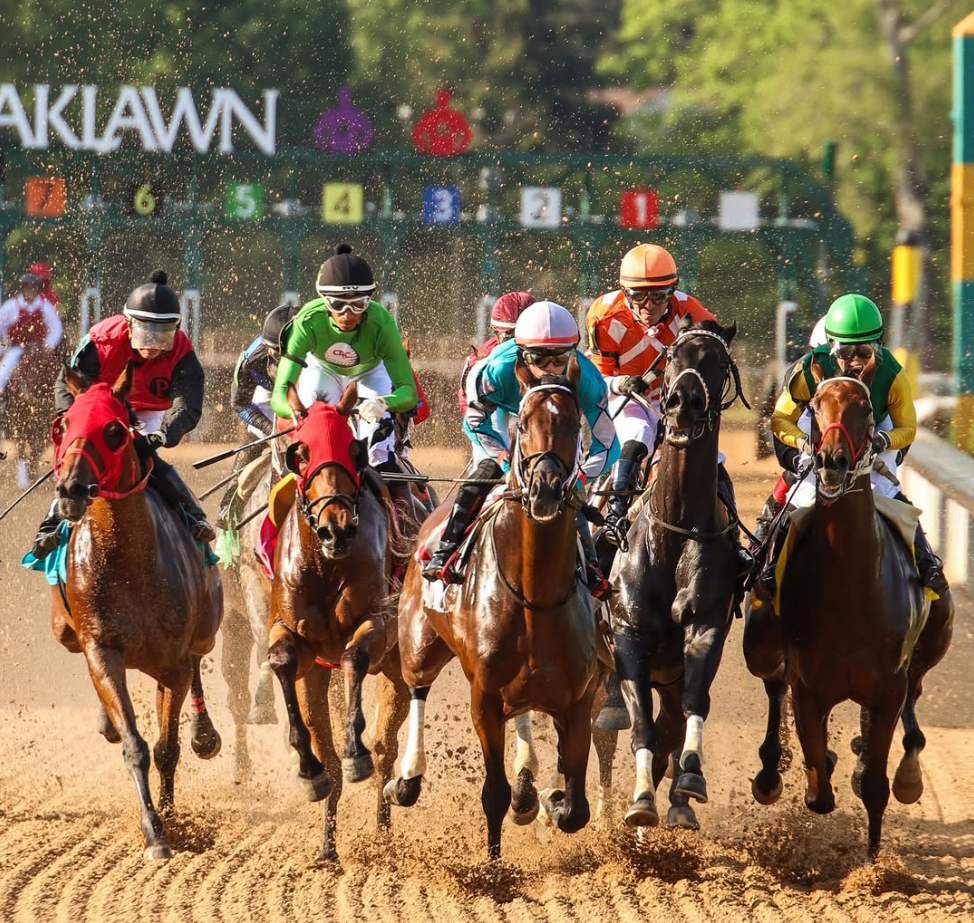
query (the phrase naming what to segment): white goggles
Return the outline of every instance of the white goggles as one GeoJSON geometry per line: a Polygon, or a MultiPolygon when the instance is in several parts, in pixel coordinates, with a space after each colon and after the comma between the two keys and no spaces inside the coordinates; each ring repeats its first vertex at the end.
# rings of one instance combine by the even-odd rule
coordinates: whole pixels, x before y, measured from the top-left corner
{"type": "Polygon", "coordinates": [[[130,339],[133,349],[154,349],[169,350],[173,347],[176,332],[178,328],[178,322],[166,323],[159,323],[143,321],[135,318],[130,318],[130,339]]]}

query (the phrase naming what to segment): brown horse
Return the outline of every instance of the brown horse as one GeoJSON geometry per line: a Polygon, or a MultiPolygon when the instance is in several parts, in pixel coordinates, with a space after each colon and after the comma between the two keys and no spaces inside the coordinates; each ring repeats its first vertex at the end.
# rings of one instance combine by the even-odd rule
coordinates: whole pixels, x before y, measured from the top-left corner
{"type": "Polygon", "coordinates": [[[112,742],[122,741],[123,757],[139,794],[146,859],[163,859],[172,856],[149,791],[149,748],[139,733],[126,682],[126,669],[137,669],[157,680],[157,707],[160,737],[153,751],[160,777],[159,812],[172,811],[175,773],[180,751],[178,736],[181,706],[189,689],[193,695],[192,745],[198,756],[207,760],[219,753],[220,741],[205,709],[199,662],[213,648],[222,617],[222,588],[217,568],[202,566],[201,554],[182,521],[150,490],[144,490],[150,471],[136,454],[130,425],[134,421],[125,401],[132,384],[132,362],[114,386],[90,385],[69,368],[65,378],[76,402],[51,427],[56,447],[57,492],[61,516],[73,525],[67,551],[65,586],[52,591],[52,626],[56,639],[70,651],[83,653],[102,707],[101,732],[112,742]]]}
{"type": "Polygon", "coordinates": [[[824,380],[821,368],[811,366],[818,387],[810,406],[817,492],[809,523],[791,551],[780,587],[778,612],[769,604],[748,607],[743,649],[751,673],[763,679],[770,704],[767,735],[760,749],[762,768],[751,785],[757,801],[768,805],[780,797],[782,786],[779,772],[781,703],[786,687],[791,687],[796,727],[806,766],[806,806],[817,813],[830,813],[836,805],[830,779],[837,757],[827,748],[828,718],[836,704],[851,699],[860,705],[862,734],[858,747],[859,760],[853,774],[853,788],[861,798],[868,814],[868,841],[870,857],[879,850],[883,816],[890,795],[886,763],[897,720],[903,714],[905,754],[896,774],[892,792],[902,802],[915,802],[923,791],[917,757],[925,742],[914,713],[924,674],[942,658],[950,642],[953,608],[949,593],[931,607],[925,600],[910,550],[877,512],[870,483],[872,416],[868,387],[874,368],[866,367],[861,380],[846,378],[824,380]]]}
{"type": "Polygon", "coordinates": [[[715,677],[731,622],[736,590],[735,523],[717,494],[720,414],[740,393],[737,371],[728,349],[737,327],[724,328],[712,321],[693,326],[686,320],[669,350],[661,397],[663,441],[651,484],[628,534],[629,553],[616,555],[610,580],[616,590],[608,604],[615,641],[616,670],[632,724],[631,747],[636,759],[636,785],[625,823],[635,827],[659,824],[654,792],[669,769],[672,779],[668,824],[694,828],[698,825],[689,799],[705,803],[708,799],[702,759],[702,730],[710,708],[710,688],[715,677]],[[652,690],[660,697],[660,712],[654,719],[652,690]]]}
{"type": "MultiPolygon", "coordinates": [[[[576,512],[567,504],[574,496],[581,418],[576,393],[580,372],[574,357],[564,377],[546,376],[537,384],[519,359],[516,369],[522,395],[512,459],[512,487],[505,501],[476,537],[463,585],[448,588],[443,612],[424,604],[422,575],[415,559],[408,566],[400,599],[399,636],[404,678],[411,688],[409,735],[399,777],[385,787],[386,798],[402,807],[416,804],[425,768],[423,729],[425,702],[432,682],[455,655],[471,685],[471,716],[483,749],[486,771],[482,801],[487,820],[489,858],[500,857],[502,820],[511,805],[516,823],[530,822],[537,814],[536,761],[523,758],[520,746],[514,797],[504,769],[504,722],[517,715],[519,737],[530,729],[529,709],[552,715],[559,739],[559,772],[564,776],[564,790],[554,789],[544,795],[546,813],[557,828],[573,833],[588,823],[590,811],[584,790],[591,739],[591,707],[601,673],[592,600],[577,576],[576,512]]],[[[420,530],[421,542],[446,515],[450,505],[443,504],[420,530]]]]}
{"type": "Polygon", "coordinates": [[[279,679],[290,724],[289,740],[299,756],[298,778],[311,802],[327,799],[323,812],[323,839],[318,861],[336,860],[335,819],[343,778],[352,784],[370,778],[375,770],[372,756],[363,743],[362,685],[366,674],[379,674],[377,724],[373,736],[379,773],[378,822],[383,828],[389,825],[389,810],[381,798],[381,786],[390,776],[398,751],[397,734],[408,709],[408,693],[401,677],[392,578],[394,537],[388,493],[368,469],[366,444],[353,438],[347,421],[356,401],[355,387],[351,385],[336,408],[318,402],[306,411],[292,386],[288,402],[302,423],[287,454],[287,464],[299,479],[298,497],[283,524],[276,548],[268,623],[269,665],[279,679]],[[332,667],[341,670],[346,683],[345,747],[340,761],[333,744],[328,703],[332,667]]]}
{"type": "Polygon", "coordinates": [[[43,471],[40,462],[47,444],[47,430],[39,421],[46,420],[49,412],[48,403],[59,368],[59,358],[55,351],[36,345],[25,350],[0,398],[0,418],[3,422],[3,434],[16,445],[18,461],[27,479],[32,480],[43,471]]]}

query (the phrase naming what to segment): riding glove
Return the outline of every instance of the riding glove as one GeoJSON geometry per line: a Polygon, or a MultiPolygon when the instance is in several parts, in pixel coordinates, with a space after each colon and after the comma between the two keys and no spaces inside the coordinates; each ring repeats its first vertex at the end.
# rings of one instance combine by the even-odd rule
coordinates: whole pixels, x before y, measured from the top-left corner
{"type": "Polygon", "coordinates": [[[890,447],[890,439],[887,432],[883,431],[879,431],[874,434],[872,441],[872,452],[877,455],[887,451],[890,447]]]}
{"type": "Polygon", "coordinates": [[[379,397],[365,398],[358,406],[357,411],[361,419],[367,423],[376,423],[385,415],[388,409],[388,404],[383,398],[379,397]]]}
{"type": "Polygon", "coordinates": [[[642,394],[649,390],[650,384],[641,376],[635,375],[625,376],[616,386],[616,389],[619,394],[625,396],[631,396],[634,394],[642,394]]]}

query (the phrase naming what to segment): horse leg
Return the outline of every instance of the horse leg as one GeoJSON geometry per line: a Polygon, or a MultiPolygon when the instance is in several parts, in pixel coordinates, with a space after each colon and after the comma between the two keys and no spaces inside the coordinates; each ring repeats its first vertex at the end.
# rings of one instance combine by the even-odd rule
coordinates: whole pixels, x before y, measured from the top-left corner
{"type": "Polygon", "coordinates": [[[683,711],[686,718],[686,732],[680,763],[681,772],[678,777],[675,792],[706,803],[708,799],[706,783],[703,773],[703,727],[710,710],[710,689],[721,660],[725,638],[730,626],[729,615],[721,624],[686,624],[684,632],[684,654],[685,672],[683,702],[683,711]]]}
{"type": "Polygon", "coordinates": [[[268,605],[260,579],[249,566],[240,565],[240,582],[243,599],[256,649],[256,658],[259,669],[258,685],[253,700],[253,705],[247,717],[247,723],[253,725],[272,725],[278,722],[274,707],[273,672],[268,661],[268,646],[266,629],[268,605]]]}
{"type": "Polygon", "coordinates": [[[636,763],[636,778],[632,804],[624,816],[624,822],[631,827],[656,826],[659,822],[655,801],[655,790],[651,776],[651,760],[657,743],[651,690],[650,667],[651,654],[642,638],[629,625],[622,625],[615,633],[615,649],[616,671],[632,725],[631,736],[631,747],[636,763]]]}
{"type": "Polygon", "coordinates": [[[408,716],[407,743],[400,764],[400,776],[389,781],[383,788],[383,797],[386,802],[403,807],[410,807],[416,804],[421,790],[422,779],[426,766],[424,735],[425,709],[427,697],[431,687],[409,686],[410,698],[408,716]]]}
{"type": "Polygon", "coordinates": [[[323,764],[326,775],[332,782],[329,794],[322,802],[322,838],[321,847],[317,858],[317,862],[336,862],[338,858],[335,842],[336,834],[335,822],[343,785],[340,760],[334,745],[329,702],[329,688],[332,670],[317,665],[310,668],[295,684],[295,690],[301,714],[309,731],[312,749],[317,757],[323,764]]]}
{"type": "Polygon", "coordinates": [[[192,655],[191,708],[191,743],[194,753],[201,759],[208,760],[217,756],[221,749],[222,741],[214,726],[207,710],[201,677],[201,656],[192,655]]]}
{"type": "MultiPolygon", "coordinates": [[[[615,805],[613,790],[613,762],[618,743],[619,732],[615,730],[603,730],[597,723],[593,725],[592,735],[597,757],[599,772],[599,793],[595,815],[597,819],[610,822],[614,819],[615,805]]],[[[593,713],[601,714],[598,692],[593,707],[593,713]]],[[[604,692],[600,683],[600,690],[604,692]]],[[[626,716],[628,724],[628,714],[626,716]]]]}
{"type": "Polygon", "coordinates": [[[883,691],[886,697],[876,706],[869,709],[868,729],[864,729],[863,742],[864,771],[861,776],[861,795],[868,817],[868,850],[870,859],[875,859],[880,847],[883,817],[889,800],[890,788],[887,772],[887,765],[891,743],[907,691],[907,677],[902,673],[885,685],[883,691]]]}
{"type": "Polygon", "coordinates": [[[280,683],[289,721],[289,742],[299,756],[298,779],[309,801],[316,802],[325,799],[331,790],[332,781],[322,764],[311,749],[310,734],[301,714],[296,689],[296,684],[299,673],[303,676],[313,665],[313,653],[303,640],[279,622],[275,620],[269,633],[268,660],[280,683]]]}
{"type": "Polygon", "coordinates": [[[768,717],[765,737],[759,749],[762,768],[752,781],[752,795],[757,802],[764,805],[774,804],[781,796],[783,785],[779,769],[782,752],[780,737],[781,725],[782,705],[787,686],[782,680],[764,679],[764,685],[768,700],[768,717]]]}
{"type": "Polygon", "coordinates": [[[221,671],[229,691],[228,703],[234,723],[235,742],[234,749],[235,762],[234,769],[234,782],[241,783],[252,773],[247,737],[247,718],[250,706],[249,677],[249,660],[253,644],[248,625],[236,607],[227,607],[222,625],[223,645],[221,661],[221,671]]]}
{"type": "Polygon", "coordinates": [[[655,790],[669,772],[671,779],[669,795],[670,807],[667,813],[666,821],[668,826],[697,830],[699,825],[688,796],[678,790],[677,786],[680,776],[675,770],[681,755],[681,747],[685,734],[685,721],[682,711],[682,700],[683,690],[681,682],[675,682],[659,688],[660,711],[656,721],[658,744],[652,759],[652,783],[655,790]]]}
{"type": "Polygon", "coordinates": [[[121,735],[123,759],[135,784],[140,803],[141,827],[144,838],[145,858],[150,859],[170,859],[173,853],[164,838],[162,821],[152,803],[149,782],[150,752],[146,741],[139,735],[134,710],[126,685],[124,661],[120,653],[89,645],[84,651],[93,683],[100,700],[111,722],[121,735]]]}
{"type": "Polygon", "coordinates": [[[540,763],[534,747],[532,715],[530,711],[515,717],[516,751],[514,768],[515,780],[511,803],[511,817],[515,824],[522,825],[530,824],[539,814],[539,799],[535,784],[540,768],[540,763]]]}
{"type": "Polygon", "coordinates": [[[362,706],[362,685],[371,665],[381,661],[385,653],[385,627],[381,620],[368,619],[358,626],[341,657],[341,666],[345,680],[346,702],[346,739],[342,762],[345,779],[350,783],[362,782],[374,774],[374,765],[371,754],[362,741],[362,734],[365,729],[365,718],[362,706]]]}
{"type": "Polygon", "coordinates": [[[834,763],[827,748],[826,732],[829,710],[823,710],[814,699],[812,694],[803,684],[792,687],[793,708],[797,733],[803,754],[806,773],[806,785],[805,802],[807,807],[815,813],[828,814],[835,809],[835,799],[830,780],[834,763]]]}
{"type": "MultiPolygon", "coordinates": [[[[475,680],[471,687],[471,717],[482,746],[485,765],[485,778],[481,799],[487,822],[488,859],[501,859],[501,830],[504,817],[511,803],[511,787],[507,779],[504,761],[505,739],[505,724],[502,699],[498,693],[485,694],[475,680]]],[[[585,718],[591,721],[590,709],[585,718]]]]}
{"type": "Polygon", "coordinates": [[[388,830],[391,825],[391,807],[383,796],[384,787],[391,780],[398,751],[398,733],[409,712],[410,704],[410,692],[402,677],[397,646],[386,655],[381,673],[377,676],[375,725],[372,736],[377,779],[377,825],[380,830],[388,830]]]}
{"type": "Polygon", "coordinates": [[[97,720],[97,731],[110,743],[120,743],[121,737],[109,718],[103,706],[99,702],[99,712],[97,720]]]}
{"type": "Polygon", "coordinates": [[[180,754],[179,733],[179,723],[182,706],[191,683],[192,669],[189,663],[185,663],[182,669],[175,671],[168,677],[170,685],[157,684],[156,706],[159,731],[159,738],[153,750],[154,759],[160,779],[159,808],[161,814],[171,814],[174,804],[174,777],[180,754]]]}
{"type": "Polygon", "coordinates": [[[564,800],[559,804],[552,804],[550,800],[546,805],[546,810],[556,827],[566,833],[578,832],[589,822],[591,813],[585,790],[587,768],[592,739],[591,714],[592,710],[592,691],[572,706],[556,725],[559,741],[560,768],[565,778],[564,800]]]}

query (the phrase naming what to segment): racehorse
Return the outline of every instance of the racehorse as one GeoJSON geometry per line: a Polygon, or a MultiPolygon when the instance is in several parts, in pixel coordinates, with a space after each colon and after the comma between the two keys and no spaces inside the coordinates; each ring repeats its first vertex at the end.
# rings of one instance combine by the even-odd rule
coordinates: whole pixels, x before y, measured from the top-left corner
{"type": "Polygon", "coordinates": [[[373,776],[376,766],[361,737],[366,724],[362,708],[362,685],[366,674],[378,674],[376,728],[373,737],[379,779],[378,825],[389,827],[389,809],[381,797],[381,785],[390,777],[398,750],[397,733],[408,711],[408,692],[403,682],[398,655],[394,587],[391,583],[396,529],[388,493],[368,467],[366,443],[353,439],[347,420],[356,402],[356,389],[350,385],[336,407],[317,402],[306,411],[292,386],[287,398],[296,417],[303,420],[286,455],[287,466],[298,477],[297,500],[285,518],[276,546],[268,623],[268,661],[280,683],[290,725],[289,740],[299,757],[298,778],[310,802],[327,800],[323,810],[323,839],[318,861],[336,860],[335,817],[343,779],[353,784],[373,776]],[[328,706],[328,689],[333,669],[341,669],[346,684],[345,746],[340,762],[334,746],[328,706]]]}
{"type": "Polygon", "coordinates": [[[918,758],[925,741],[914,714],[924,674],[944,656],[950,641],[954,607],[949,592],[930,607],[918,577],[911,550],[876,509],[870,482],[873,419],[868,387],[876,368],[868,364],[860,379],[844,378],[823,379],[822,369],[816,363],[810,368],[818,387],[810,405],[817,493],[807,526],[790,550],[780,585],[778,606],[749,604],[744,636],[744,653],[750,672],[763,679],[769,702],[768,728],[760,752],[762,768],[751,784],[755,799],[766,805],[779,799],[782,787],[779,770],[781,702],[787,687],[791,688],[797,733],[804,756],[806,775],[805,803],[810,810],[826,815],[834,809],[835,799],[830,780],[837,756],[827,748],[828,718],[836,704],[851,699],[861,706],[861,737],[853,745],[860,758],[853,773],[853,787],[868,811],[868,852],[873,858],[879,850],[883,817],[890,794],[886,764],[895,727],[902,711],[905,753],[894,778],[893,794],[902,803],[916,802],[923,790],[918,758]]]}
{"type": "Polygon", "coordinates": [[[696,828],[697,823],[690,799],[705,803],[708,796],[702,765],[702,730],[710,708],[710,688],[716,674],[731,621],[737,583],[736,521],[717,496],[720,415],[740,394],[739,375],[728,350],[737,326],[724,327],[709,320],[696,325],[686,318],[668,352],[661,393],[661,445],[650,485],[643,496],[628,535],[629,553],[616,555],[609,581],[616,591],[607,604],[615,641],[616,670],[632,725],[631,745],[636,761],[636,789],[624,822],[633,827],[658,825],[655,791],[669,767],[672,771],[668,824],[696,828]],[[654,721],[651,692],[657,690],[661,711],[654,721]]]}
{"type": "Polygon", "coordinates": [[[40,472],[39,463],[47,444],[48,433],[40,421],[47,419],[49,412],[48,404],[59,367],[59,361],[56,353],[41,346],[31,346],[25,350],[0,398],[2,409],[0,417],[4,422],[4,434],[16,445],[18,461],[27,479],[32,481],[40,472]]]}
{"type": "Polygon", "coordinates": [[[103,710],[100,730],[112,743],[121,740],[124,760],[139,794],[146,859],[166,859],[172,856],[149,791],[149,747],[138,731],[133,705],[126,684],[126,669],[137,669],[157,680],[157,708],[160,736],[153,753],[160,778],[159,813],[172,811],[175,773],[180,751],[178,736],[181,707],[188,691],[192,689],[192,746],[197,755],[208,760],[220,751],[220,740],[206,712],[200,673],[201,658],[212,650],[222,617],[222,587],[217,569],[203,566],[201,552],[176,514],[146,486],[152,463],[138,460],[130,426],[136,421],[125,400],[132,386],[133,362],[112,388],[102,382],[90,385],[74,370],[66,370],[66,382],[76,402],[52,424],[59,509],[63,518],[73,525],[67,548],[66,581],[52,590],[52,626],[56,639],[70,651],[83,653],[103,710]]]}
{"type": "MultiPolygon", "coordinates": [[[[511,805],[516,823],[529,823],[538,813],[540,799],[533,783],[538,769],[529,747],[518,746],[514,799],[504,768],[504,722],[515,716],[519,742],[530,736],[530,709],[551,714],[558,734],[559,769],[565,785],[542,794],[545,812],[555,827],[575,833],[589,821],[590,811],[584,788],[591,738],[591,710],[603,667],[598,658],[596,625],[590,595],[579,584],[575,509],[570,508],[579,471],[580,413],[576,393],[580,372],[576,358],[571,360],[565,376],[546,376],[536,383],[520,359],[515,367],[522,395],[511,459],[511,489],[474,539],[464,584],[447,588],[443,610],[424,603],[424,581],[415,558],[408,565],[400,598],[399,638],[404,678],[411,688],[409,735],[399,777],[385,787],[388,801],[408,808],[418,800],[425,766],[423,731],[425,704],[431,683],[455,655],[471,685],[471,716],[483,749],[486,771],[482,800],[488,827],[488,857],[500,858],[502,819],[511,805]]],[[[424,524],[419,537],[421,543],[449,512],[449,498],[424,524]]]]}

